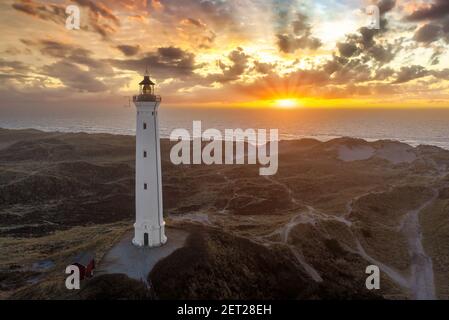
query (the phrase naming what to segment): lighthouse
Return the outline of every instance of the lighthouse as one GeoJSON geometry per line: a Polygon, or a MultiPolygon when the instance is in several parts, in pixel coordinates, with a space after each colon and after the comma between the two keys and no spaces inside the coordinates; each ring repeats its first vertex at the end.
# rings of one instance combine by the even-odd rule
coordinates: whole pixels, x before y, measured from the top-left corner
{"type": "Polygon", "coordinates": [[[147,71],[143,80],[139,83],[140,89],[140,93],[132,98],[137,110],[136,130],[135,202],[136,218],[134,226],[135,232],[133,240],[133,244],[140,247],[155,247],[163,245],[167,240],[165,233],[165,223],[163,219],[162,186],[162,182],[160,152],[160,143],[158,117],[158,108],[161,102],[161,97],[155,94],[154,88],[155,84],[150,78],[147,71]]]}

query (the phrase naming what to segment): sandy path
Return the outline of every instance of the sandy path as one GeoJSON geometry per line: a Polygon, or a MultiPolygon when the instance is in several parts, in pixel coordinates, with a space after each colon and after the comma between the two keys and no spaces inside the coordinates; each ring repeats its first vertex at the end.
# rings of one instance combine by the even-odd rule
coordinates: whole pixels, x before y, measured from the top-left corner
{"type": "MultiPolygon", "coordinates": [[[[357,248],[356,252],[366,260],[373,264],[378,266],[392,280],[401,287],[406,288],[410,290],[412,299],[421,300],[432,300],[436,299],[432,259],[426,254],[422,244],[422,233],[419,218],[419,213],[434,202],[439,193],[435,190],[435,195],[418,208],[410,211],[406,214],[398,230],[403,233],[407,240],[409,253],[411,260],[410,273],[409,277],[403,276],[400,272],[377,260],[368,254],[364,249],[357,237],[355,239],[357,248]]],[[[346,247],[347,251],[354,252],[351,248],[346,247]]]]}
{"type": "Polygon", "coordinates": [[[410,275],[409,284],[412,294],[412,299],[425,300],[431,300],[436,299],[433,266],[432,260],[425,252],[422,242],[422,233],[419,218],[419,213],[434,202],[438,195],[438,191],[435,191],[435,195],[429,200],[417,209],[408,212],[403,221],[400,230],[405,236],[407,240],[409,252],[411,259],[410,275]]]}
{"type": "Polygon", "coordinates": [[[307,262],[304,256],[300,250],[293,245],[289,244],[289,239],[291,231],[299,224],[303,224],[314,223],[306,213],[300,213],[300,214],[293,216],[290,221],[283,226],[279,228],[272,233],[267,236],[270,236],[278,233],[281,239],[281,243],[288,246],[288,247],[299,263],[313,280],[317,282],[322,282],[323,280],[317,270],[311,265],[307,262]]]}

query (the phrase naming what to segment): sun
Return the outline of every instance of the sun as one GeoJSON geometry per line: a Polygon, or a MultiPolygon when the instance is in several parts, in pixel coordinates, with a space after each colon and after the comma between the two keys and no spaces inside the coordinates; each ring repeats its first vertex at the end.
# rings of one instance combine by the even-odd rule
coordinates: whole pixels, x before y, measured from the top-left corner
{"type": "Polygon", "coordinates": [[[280,108],[294,108],[298,106],[298,104],[299,104],[297,99],[292,99],[288,98],[290,99],[281,99],[275,100],[275,105],[280,108]]]}

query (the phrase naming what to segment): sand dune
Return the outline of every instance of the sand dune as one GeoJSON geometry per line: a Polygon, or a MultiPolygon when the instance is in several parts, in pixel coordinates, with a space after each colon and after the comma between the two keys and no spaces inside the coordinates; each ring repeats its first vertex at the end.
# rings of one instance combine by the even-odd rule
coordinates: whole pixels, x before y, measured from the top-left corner
{"type": "Polygon", "coordinates": [[[313,299],[442,298],[449,297],[449,259],[446,242],[449,233],[448,196],[449,151],[427,146],[412,147],[393,141],[368,142],[358,139],[342,138],[324,142],[313,140],[281,141],[279,145],[279,171],[274,177],[258,176],[258,166],[239,165],[227,166],[174,166],[169,162],[170,141],[161,140],[165,213],[168,225],[189,231],[192,236],[186,240],[187,245],[157,263],[149,276],[155,291],[150,295],[137,283],[118,276],[107,277],[86,283],[84,294],[66,293],[60,272],[79,251],[88,249],[96,252],[98,261],[131,229],[134,215],[134,139],[126,136],[45,133],[34,130],[0,130],[0,248],[1,298],[89,298],[106,295],[104,284],[114,278],[119,289],[107,296],[123,297],[124,292],[134,292],[134,297],[203,298],[210,293],[216,298],[294,298],[313,299]],[[382,271],[381,289],[375,292],[367,291],[364,285],[366,265],[379,264],[382,271]],[[52,268],[35,270],[31,267],[41,261],[51,261],[52,268]]]}

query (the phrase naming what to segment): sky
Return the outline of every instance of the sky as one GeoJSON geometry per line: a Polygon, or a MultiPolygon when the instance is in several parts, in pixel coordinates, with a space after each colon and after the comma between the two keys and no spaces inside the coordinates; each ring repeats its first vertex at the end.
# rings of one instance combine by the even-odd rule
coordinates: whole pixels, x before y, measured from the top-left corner
{"type": "Polygon", "coordinates": [[[363,107],[414,108],[449,107],[449,0],[320,0],[316,1],[280,0],[81,0],[63,1],[24,0],[5,0],[0,3],[2,39],[0,43],[0,108],[7,109],[80,106],[93,107],[122,107],[136,91],[147,66],[165,104],[176,106],[234,107],[317,108],[363,107]],[[66,25],[66,6],[73,4],[81,9],[81,25],[79,30],[67,30],[66,25]],[[366,7],[376,5],[380,11],[380,29],[370,29],[366,7]]]}

